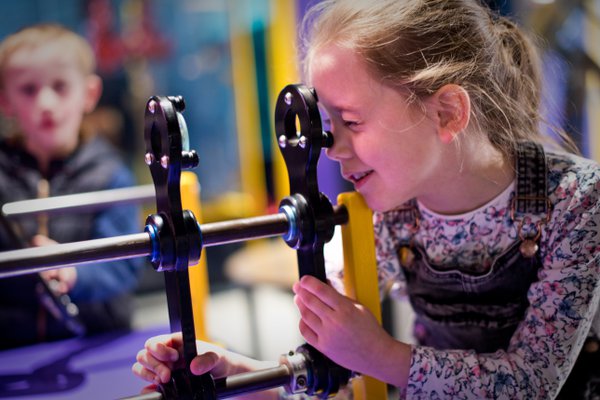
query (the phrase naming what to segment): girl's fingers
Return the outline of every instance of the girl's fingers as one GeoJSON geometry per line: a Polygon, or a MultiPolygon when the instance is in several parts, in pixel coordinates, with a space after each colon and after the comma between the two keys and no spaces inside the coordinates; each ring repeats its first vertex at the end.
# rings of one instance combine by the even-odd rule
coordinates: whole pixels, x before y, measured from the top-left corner
{"type": "Polygon", "coordinates": [[[318,298],[322,303],[326,305],[332,309],[336,309],[339,302],[340,294],[334,289],[325,283],[312,276],[304,275],[298,283],[298,289],[307,291],[318,298]]]}
{"type": "Polygon", "coordinates": [[[145,349],[152,354],[153,357],[163,362],[176,362],[179,358],[179,353],[177,349],[172,347],[176,344],[171,335],[161,335],[147,340],[145,344],[145,349]]]}
{"type": "Polygon", "coordinates": [[[306,308],[316,314],[322,319],[334,311],[331,307],[322,301],[321,297],[307,290],[302,287],[300,287],[295,296],[306,308]]]}
{"type": "MultiPolygon", "coordinates": [[[[171,377],[172,362],[166,363],[157,359],[148,350],[144,349],[137,353],[136,361],[139,365],[155,375],[150,379],[146,379],[147,381],[157,383],[167,383],[171,377]]],[[[137,367],[136,370],[141,373],[138,375],[144,379],[144,377],[149,375],[137,367]]]]}
{"type": "Polygon", "coordinates": [[[192,373],[196,375],[200,375],[210,371],[216,366],[220,358],[216,353],[212,352],[208,352],[198,356],[194,358],[190,364],[190,369],[192,373]]]}
{"type": "Polygon", "coordinates": [[[316,333],[302,320],[300,320],[299,325],[299,329],[302,336],[308,343],[316,347],[317,347],[318,341],[318,337],[316,333]]]}
{"type": "Polygon", "coordinates": [[[160,382],[160,378],[157,374],[143,366],[141,363],[137,362],[132,366],[132,372],[137,376],[145,381],[149,382],[153,384],[156,384],[160,382]]]}
{"type": "Polygon", "coordinates": [[[313,331],[317,331],[322,324],[322,322],[318,315],[313,312],[310,308],[306,306],[301,298],[297,294],[294,298],[294,302],[298,308],[303,322],[310,327],[313,331]]]}

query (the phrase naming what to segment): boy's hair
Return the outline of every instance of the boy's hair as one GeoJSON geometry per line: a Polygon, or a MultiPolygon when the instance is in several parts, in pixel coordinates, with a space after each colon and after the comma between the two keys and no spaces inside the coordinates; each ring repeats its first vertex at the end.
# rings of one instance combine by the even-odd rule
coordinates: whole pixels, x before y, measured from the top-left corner
{"type": "MultiPolygon", "coordinates": [[[[471,118],[479,130],[486,132],[491,143],[506,156],[514,156],[518,140],[548,141],[540,132],[541,69],[537,50],[529,38],[509,19],[494,14],[489,8],[475,0],[376,0],[325,0],[312,7],[306,15],[303,23],[304,47],[301,51],[305,76],[310,77],[310,62],[322,47],[333,43],[352,50],[363,59],[371,73],[384,83],[408,92],[410,101],[418,101],[434,93],[444,85],[453,83],[462,86],[469,93],[472,105],[471,118]]],[[[573,142],[559,132],[570,148],[573,142]]]]}
{"type": "Polygon", "coordinates": [[[76,57],[82,72],[86,75],[95,73],[96,63],[94,53],[88,41],[78,34],[58,24],[39,24],[24,28],[6,37],[0,44],[0,90],[3,86],[4,71],[10,61],[11,56],[17,51],[26,48],[37,48],[52,43],[63,43],[65,51],[72,51],[76,57]]]}

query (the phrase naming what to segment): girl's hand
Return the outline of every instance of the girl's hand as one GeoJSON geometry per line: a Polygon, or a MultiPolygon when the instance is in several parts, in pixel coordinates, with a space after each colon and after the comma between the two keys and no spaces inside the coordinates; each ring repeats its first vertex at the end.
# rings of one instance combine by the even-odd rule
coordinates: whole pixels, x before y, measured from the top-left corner
{"type": "Polygon", "coordinates": [[[384,331],[372,313],[364,306],[338,293],[335,289],[311,276],[305,276],[293,285],[293,290],[295,294],[294,301],[298,307],[301,315],[300,331],[307,342],[338,364],[354,371],[376,376],[375,370],[379,369],[387,351],[396,341],[384,331]]]}
{"type": "MultiPolygon", "coordinates": [[[[135,375],[152,384],[144,388],[143,392],[156,391],[157,385],[168,383],[171,378],[171,370],[183,367],[183,360],[181,356],[183,349],[182,333],[177,333],[157,336],[147,340],[144,349],[137,353],[136,362],[132,367],[132,371],[135,375]]],[[[196,375],[200,375],[209,372],[214,378],[218,378],[259,369],[274,367],[278,363],[268,362],[261,362],[226,350],[216,345],[204,342],[197,341],[197,351],[199,355],[194,358],[190,365],[191,372],[196,375]]],[[[254,396],[245,396],[244,398],[250,399],[254,396]]]]}

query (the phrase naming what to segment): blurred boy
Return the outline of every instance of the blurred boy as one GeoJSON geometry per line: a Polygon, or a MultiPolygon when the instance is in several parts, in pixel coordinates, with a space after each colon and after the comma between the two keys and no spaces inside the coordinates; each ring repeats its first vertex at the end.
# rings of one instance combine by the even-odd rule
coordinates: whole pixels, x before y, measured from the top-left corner
{"type": "MultiPolygon", "coordinates": [[[[133,186],[134,179],[119,157],[118,152],[104,139],[83,128],[83,116],[94,109],[102,91],[102,81],[95,73],[95,60],[91,47],[82,37],[58,25],[45,24],[29,27],[7,37],[0,45],[0,107],[5,116],[15,121],[16,133],[0,141],[0,204],[26,199],[133,186]]],[[[52,280],[58,294],[67,293],[80,310],[79,314],[88,334],[117,329],[126,329],[130,327],[131,308],[130,293],[137,283],[143,260],[135,259],[78,267],[68,267],[41,273],[44,280],[52,280]]],[[[73,336],[60,320],[55,319],[41,304],[36,293],[36,278],[34,275],[0,280],[0,349],[73,336]]],[[[139,232],[139,212],[134,206],[118,206],[92,214],[61,215],[46,220],[42,218],[18,220],[22,238],[34,246],[77,241],[139,232]]],[[[11,249],[7,237],[0,231],[0,250],[11,249]]]]}

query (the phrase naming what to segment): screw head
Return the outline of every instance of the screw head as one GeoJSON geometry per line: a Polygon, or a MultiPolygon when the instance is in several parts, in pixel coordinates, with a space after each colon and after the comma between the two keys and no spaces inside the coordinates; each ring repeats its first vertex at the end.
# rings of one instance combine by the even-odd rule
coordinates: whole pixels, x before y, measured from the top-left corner
{"type": "Polygon", "coordinates": [[[153,98],[148,104],[148,109],[150,112],[150,113],[154,114],[156,110],[157,104],[157,103],[153,98]]]}
{"type": "Polygon", "coordinates": [[[305,148],[307,143],[307,138],[305,136],[301,136],[299,139],[299,144],[301,148],[305,148]]]}
{"type": "Polygon", "coordinates": [[[282,148],[285,148],[287,144],[287,139],[285,135],[280,135],[278,139],[279,146],[282,148]]]}
{"type": "Polygon", "coordinates": [[[144,162],[145,160],[146,165],[150,166],[155,160],[154,154],[151,153],[151,152],[147,152],[144,157],[144,162]]]}
{"type": "Polygon", "coordinates": [[[301,375],[302,376],[298,376],[298,377],[296,380],[296,386],[299,388],[304,388],[306,385],[306,380],[305,376],[301,375]]]}
{"type": "Polygon", "coordinates": [[[293,97],[291,93],[289,92],[287,92],[284,97],[284,100],[287,105],[291,105],[293,97]]]}
{"type": "Polygon", "coordinates": [[[160,160],[161,166],[165,169],[169,166],[169,162],[170,160],[168,156],[167,155],[163,155],[160,160]]]}

